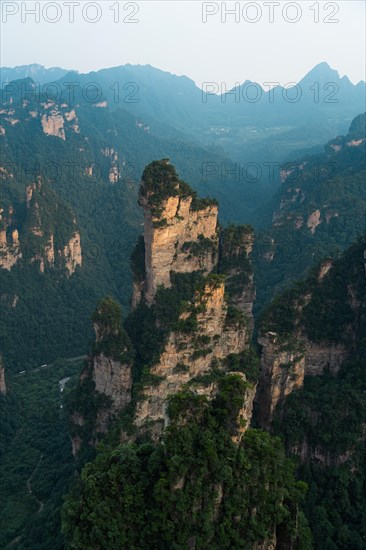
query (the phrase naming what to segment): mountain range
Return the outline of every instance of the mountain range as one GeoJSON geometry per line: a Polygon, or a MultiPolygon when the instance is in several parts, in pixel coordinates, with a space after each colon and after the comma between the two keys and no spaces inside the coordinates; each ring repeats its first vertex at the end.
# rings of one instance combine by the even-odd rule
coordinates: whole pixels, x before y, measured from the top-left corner
{"type": "Polygon", "coordinates": [[[322,62],[316,66],[298,82],[283,86],[278,85],[269,90],[270,86],[246,80],[239,86],[227,91],[219,83],[203,84],[203,90],[186,76],[177,76],[150,66],[132,65],[128,64],[85,74],[56,68],[48,70],[36,65],[1,69],[0,76],[2,82],[30,76],[44,87],[46,82],[55,82],[65,99],[69,99],[70,88],[77,95],[93,83],[96,89],[89,88],[91,99],[97,93],[98,100],[106,100],[112,110],[121,107],[147,123],[153,132],[161,132],[163,126],[167,136],[178,137],[180,131],[188,139],[207,147],[219,147],[224,155],[243,165],[249,162],[281,162],[296,150],[317,146],[338,133],[344,133],[355,115],[365,110],[365,81],[354,86],[346,76],[342,77],[326,63],[322,62]],[[71,88],[72,83],[78,83],[77,87],[71,88]]]}

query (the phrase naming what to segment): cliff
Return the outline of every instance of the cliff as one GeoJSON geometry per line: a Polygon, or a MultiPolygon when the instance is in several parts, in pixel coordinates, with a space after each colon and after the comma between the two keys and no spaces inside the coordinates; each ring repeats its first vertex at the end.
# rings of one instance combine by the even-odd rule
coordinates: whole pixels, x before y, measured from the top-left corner
{"type": "Polygon", "coordinates": [[[347,135],[337,137],[326,144],[323,151],[289,162],[281,169],[279,190],[271,205],[272,224],[256,241],[257,310],[263,310],[271,301],[275,293],[293,284],[296,280],[306,277],[308,270],[316,265],[326,256],[335,257],[352,245],[365,230],[366,196],[364,182],[366,178],[365,158],[366,150],[366,141],[365,114],[357,116],[352,122],[347,135]]]}
{"type": "MultiPolygon", "coordinates": [[[[2,224],[2,229],[0,229],[0,267],[10,271],[12,268],[22,256],[20,249],[18,229],[15,229],[8,235],[6,222],[2,224]]],[[[0,209],[0,220],[2,221],[4,209],[0,209]]]]}
{"type": "MultiPolygon", "coordinates": [[[[126,330],[136,353],[133,366],[134,378],[134,410],[130,418],[130,430],[123,432],[122,437],[128,440],[147,434],[155,441],[160,439],[169,424],[168,406],[172,397],[183,390],[212,399],[217,395],[220,380],[235,371],[245,384],[244,403],[238,414],[240,429],[234,438],[239,441],[250,423],[257,380],[255,362],[249,350],[253,327],[252,305],[255,294],[251,264],[249,258],[253,243],[253,231],[249,226],[231,227],[219,232],[217,223],[218,208],[214,201],[198,198],[190,186],[179,178],[173,166],[166,160],[153,162],[145,168],[141,184],[139,201],[144,211],[144,238],[139,240],[131,257],[134,277],[133,310],[125,322],[126,330]]],[[[127,367],[104,353],[99,351],[91,356],[80,380],[80,386],[90,383],[89,391],[90,399],[102,394],[112,400],[106,412],[97,411],[93,433],[106,431],[105,413],[110,419],[124,411],[131,398],[131,364],[127,367]]],[[[75,425],[84,422],[76,409],[75,425]]],[[[99,330],[96,326],[96,342],[100,339],[99,330]]]]}
{"type": "Polygon", "coordinates": [[[121,314],[119,305],[110,298],[105,298],[99,304],[93,316],[93,322],[95,333],[95,342],[80,377],[79,385],[73,398],[71,408],[72,412],[70,420],[73,450],[74,455],[80,451],[82,444],[94,446],[102,434],[106,433],[115,417],[124,410],[131,400],[132,378],[132,373],[131,369],[133,356],[129,340],[121,325],[121,314]]]}
{"type": "MultiPolygon", "coordinates": [[[[143,174],[139,202],[144,211],[145,275],[142,292],[147,304],[151,305],[160,284],[167,288],[171,286],[171,272],[186,273],[200,270],[205,273],[211,272],[218,259],[218,243],[217,222],[218,208],[214,201],[199,201],[194,193],[185,182],[179,179],[173,167],[169,165],[168,161],[162,161],[149,164],[143,174]]],[[[136,295],[137,290],[136,285],[132,302],[135,306],[141,297],[136,295]]]]}
{"type": "Polygon", "coordinates": [[[0,355],[0,394],[5,395],[6,395],[6,390],[5,373],[5,369],[3,365],[2,358],[0,355]]]}
{"type": "Polygon", "coordinates": [[[52,189],[39,178],[37,182],[27,186],[24,193],[11,203],[7,203],[0,211],[0,267],[9,271],[17,264],[36,264],[40,273],[44,273],[46,269],[63,269],[68,277],[74,273],[77,267],[82,266],[82,249],[80,239],[80,235],[74,215],[71,210],[60,198],[56,196],[52,189]]]}
{"type": "MultiPolygon", "coordinates": [[[[218,381],[230,371],[229,356],[239,356],[249,348],[253,327],[252,307],[255,294],[253,275],[249,258],[253,243],[253,230],[248,226],[231,226],[222,231],[218,231],[218,206],[212,201],[199,199],[191,188],[181,180],[167,160],[153,162],[145,169],[142,179],[139,202],[144,210],[144,241],[139,242],[133,255],[134,287],[132,302],[134,307],[151,308],[145,311],[145,318],[152,313],[155,318],[151,323],[162,330],[160,343],[144,371],[141,394],[138,399],[133,422],[140,432],[148,430],[153,439],[158,439],[169,424],[167,409],[170,398],[183,389],[212,398],[216,395],[218,381]],[[172,315],[168,309],[165,316],[159,313],[166,303],[175,299],[175,317],[166,325],[166,318],[172,315]]],[[[248,427],[250,423],[255,384],[247,384],[245,409],[240,412],[248,427]]],[[[136,340],[144,339],[144,334],[140,332],[135,335],[136,340]]]]}
{"type": "Polygon", "coordinates": [[[261,376],[257,398],[261,425],[269,429],[277,407],[283,407],[286,397],[303,386],[305,376],[318,376],[326,372],[334,375],[339,372],[346,360],[352,357],[356,357],[364,320],[365,296],[365,279],[364,256],[366,252],[365,242],[361,240],[358,245],[351,247],[343,257],[334,261],[326,260],[313,270],[307,279],[275,299],[273,303],[263,315],[258,341],[261,347],[261,376]]]}
{"type": "Polygon", "coordinates": [[[80,458],[84,445],[95,446],[98,436],[108,431],[114,418],[114,429],[105,434],[107,445],[96,461],[86,466],[81,477],[79,504],[66,507],[66,533],[71,541],[75,537],[75,525],[80,525],[78,543],[80,547],[89,547],[91,539],[99,541],[100,533],[93,532],[95,521],[87,512],[80,521],[79,512],[90,497],[105,512],[98,517],[98,528],[119,517],[111,545],[141,548],[169,548],[175,545],[192,549],[203,547],[237,548],[239,537],[247,542],[248,548],[286,547],[281,542],[286,539],[288,548],[298,547],[300,513],[298,506],[303,489],[294,479],[292,466],[285,456],[279,439],[250,427],[259,370],[257,353],[250,347],[253,325],[252,307],[255,294],[250,258],[253,242],[253,230],[247,226],[217,229],[217,206],[208,201],[201,202],[187,184],[179,179],[173,167],[164,159],[145,168],[139,199],[145,214],[145,235],[140,238],[132,255],[132,264],[135,280],[132,310],[124,324],[134,350],[133,361],[125,341],[113,344],[113,353],[105,348],[105,338],[116,333],[109,312],[101,326],[99,307],[95,319],[96,345],[81,376],[73,407],[73,448],[80,458]],[[116,352],[123,349],[128,356],[117,359],[116,352]],[[261,530],[253,528],[254,517],[261,530]],[[96,481],[88,484],[89,474],[96,481]]]}
{"type": "MultiPolygon", "coordinates": [[[[177,323],[178,329],[170,333],[156,363],[151,366],[147,377],[149,381],[145,382],[141,398],[138,403],[134,420],[135,425],[140,428],[147,426],[154,437],[158,437],[169,422],[166,411],[170,398],[183,388],[187,388],[195,394],[202,395],[212,398],[217,392],[217,381],[229,371],[229,367],[224,360],[231,354],[239,354],[248,348],[251,332],[243,319],[231,319],[228,313],[228,305],[225,299],[225,283],[218,275],[206,277],[203,288],[195,293],[192,303],[187,304],[179,316],[177,323]]],[[[247,386],[245,403],[246,407],[241,412],[241,416],[246,419],[246,427],[250,423],[255,386],[247,386]]],[[[241,373],[244,380],[246,375],[241,373]]]]}
{"type": "Polygon", "coordinates": [[[32,123],[36,123],[46,136],[51,136],[56,137],[64,141],[73,134],[80,134],[79,121],[76,111],[66,101],[60,101],[60,98],[52,98],[52,92],[44,94],[40,92],[39,85],[34,82],[30,77],[13,85],[9,85],[9,90],[3,94],[2,101],[2,107],[0,111],[3,121],[2,134],[6,135],[6,127],[11,126],[21,125],[25,122],[32,123]]]}
{"type": "Polygon", "coordinates": [[[365,472],[364,465],[366,432],[365,428],[366,408],[366,273],[365,269],[366,237],[362,237],[338,259],[325,261],[305,280],[274,302],[272,311],[262,326],[263,376],[259,385],[264,391],[259,397],[262,425],[269,425],[267,414],[272,421],[270,427],[284,442],[287,453],[298,457],[298,477],[307,481],[309,488],[303,507],[309,520],[314,548],[329,547],[340,548],[365,546],[361,534],[365,516],[365,472]],[[268,332],[268,323],[277,334],[268,332]],[[294,361],[290,364],[291,354],[294,361]]]}
{"type": "Polygon", "coordinates": [[[250,332],[254,329],[253,304],[256,298],[256,292],[250,255],[252,251],[254,242],[254,233],[251,226],[236,226],[230,225],[221,232],[220,237],[220,249],[219,272],[225,274],[226,278],[226,291],[230,305],[235,308],[243,314],[250,332]]]}

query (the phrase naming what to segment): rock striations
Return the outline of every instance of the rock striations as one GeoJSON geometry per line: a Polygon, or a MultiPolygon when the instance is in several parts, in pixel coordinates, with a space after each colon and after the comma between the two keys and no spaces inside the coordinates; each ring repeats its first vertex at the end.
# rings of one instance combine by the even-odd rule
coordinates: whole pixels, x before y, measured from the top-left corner
{"type": "Polygon", "coordinates": [[[285,399],[292,391],[303,386],[304,377],[321,375],[326,371],[336,375],[346,360],[357,355],[358,343],[362,337],[361,328],[364,324],[365,296],[365,281],[364,258],[366,251],[365,241],[361,239],[359,243],[350,248],[344,256],[334,261],[326,260],[313,270],[305,281],[298,284],[275,299],[264,314],[260,328],[258,341],[262,349],[261,356],[261,376],[257,398],[258,403],[260,424],[269,429],[277,407],[280,413],[285,399]]]}
{"type": "Polygon", "coordinates": [[[73,413],[70,420],[73,451],[75,455],[80,449],[83,442],[93,446],[98,442],[98,438],[101,434],[105,434],[110,426],[110,421],[131,402],[132,374],[131,368],[133,355],[130,342],[121,324],[121,313],[120,308],[114,300],[108,297],[100,302],[93,316],[93,324],[95,332],[95,342],[81,374],[78,388],[72,404],[73,413]]]}
{"type": "MultiPolygon", "coordinates": [[[[217,395],[221,381],[227,374],[236,375],[243,384],[243,405],[239,412],[237,433],[232,436],[238,443],[251,421],[253,399],[256,388],[256,379],[246,380],[245,362],[242,357],[249,349],[253,326],[252,306],[255,294],[251,264],[249,258],[253,242],[253,231],[249,226],[231,227],[219,231],[218,222],[218,207],[215,201],[198,198],[189,185],[179,179],[173,166],[166,160],[152,162],[143,173],[139,202],[144,211],[145,223],[144,239],[140,239],[132,256],[134,279],[132,303],[133,310],[126,322],[126,328],[135,350],[133,399],[131,403],[130,430],[122,431],[122,438],[127,441],[143,435],[159,441],[169,423],[168,407],[171,398],[183,391],[211,399],[217,395]]],[[[92,433],[87,433],[87,443],[95,443],[97,432],[105,432],[106,419],[124,411],[131,399],[131,360],[126,361],[102,351],[100,329],[96,324],[96,349],[90,357],[81,378],[78,391],[89,391],[89,399],[96,403],[101,396],[109,399],[94,416],[92,433]]],[[[73,418],[74,432],[79,439],[74,439],[74,451],[80,447],[83,429],[77,428],[86,421],[80,408],[74,410],[73,418]]]]}
{"type": "MultiPolygon", "coordinates": [[[[153,383],[145,383],[143,389],[143,398],[138,403],[134,421],[138,427],[155,425],[155,435],[160,434],[162,429],[168,425],[169,421],[166,415],[166,410],[170,397],[186,387],[190,388],[195,394],[205,395],[211,399],[217,392],[217,380],[225,371],[224,363],[227,356],[231,354],[239,354],[248,348],[250,335],[244,322],[230,322],[228,318],[228,306],[225,296],[225,283],[216,275],[208,277],[202,290],[196,292],[193,302],[179,315],[178,324],[178,330],[172,331],[169,335],[157,362],[151,366],[150,373],[153,377],[153,383]],[[194,325],[194,333],[188,329],[194,325]]],[[[250,420],[251,414],[251,406],[255,388],[252,387],[245,398],[250,410],[244,413],[250,420]]]]}
{"type": "MultiPolygon", "coordinates": [[[[135,277],[134,293],[132,301],[135,308],[141,302],[153,307],[158,290],[174,287],[177,274],[200,274],[202,279],[192,296],[180,307],[176,321],[164,339],[159,354],[152,362],[136,408],[134,423],[139,430],[147,428],[152,438],[158,438],[170,422],[166,412],[171,397],[181,390],[188,388],[195,393],[212,398],[217,392],[219,379],[229,370],[226,358],[232,354],[240,354],[248,349],[253,326],[252,309],[254,294],[253,276],[248,258],[252,248],[253,232],[249,227],[228,228],[220,233],[218,229],[218,208],[216,203],[207,199],[198,199],[192,189],[184,182],[179,179],[174,169],[167,160],[151,163],[144,171],[140,193],[140,203],[144,210],[145,226],[143,254],[140,258],[144,269],[136,270],[140,278],[135,277]]],[[[255,386],[247,386],[245,401],[249,410],[242,412],[249,426],[255,386]]]]}
{"type": "Polygon", "coordinates": [[[43,183],[40,176],[36,183],[28,185],[21,200],[5,205],[0,210],[0,268],[10,271],[22,260],[23,264],[35,264],[38,268],[40,273],[44,273],[46,269],[61,269],[69,278],[83,262],[80,234],[75,218],[70,208],[59,199],[51,188],[43,183]]]}
{"type": "Polygon", "coordinates": [[[183,181],[179,180],[174,170],[167,161],[162,161],[162,166],[154,162],[145,169],[140,190],[139,204],[143,207],[144,213],[145,273],[143,288],[136,284],[132,301],[135,306],[141,297],[140,291],[142,290],[147,304],[152,305],[158,286],[162,285],[166,288],[171,286],[171,272],[188,273],[200,270],[205,273],[211,273],[218,260],[218,239],[217,224],[218,208],[215,201],[198,200],[193,192],[183,181]],[[159,173],[161,166],[163,170],[159,173]]]}

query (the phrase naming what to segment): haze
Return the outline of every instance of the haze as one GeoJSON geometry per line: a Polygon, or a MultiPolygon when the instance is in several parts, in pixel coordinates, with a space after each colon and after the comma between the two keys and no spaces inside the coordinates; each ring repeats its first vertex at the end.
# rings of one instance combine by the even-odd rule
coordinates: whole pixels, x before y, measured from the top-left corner
{"type": "MultiPolygon", "coordinates": [[[[226,23],[220,10],[221,2],[174,1],[170,2],[146,0],[129,3],[105,1],[101,2],[49,2],[45,18],[42,13],[45,3],[40,3],[40,21],[35,23],[35,16],[26,12],[35,8],[36,2],[2,2],[1,66],[8,66],[39,63],[47,67],[58,66],[85,72],[127,63],[151,65],[176,74],[190,76],[199,87],[204,82],[225,82],[228,88],[247,79],[253,80],[259,83],[277,81],[283,84],[300,80],[314,65],[325,60],[342,75],[346,74],[355,83],[365,79],[365,5],[364,1],[306,2],[241,2],[239,21],[235,23],[235,15],[227,15],[226,23]],[[101,14],[99,21],[92,23],[83,20],[82,8],[90,19],[97,18],[97,8],[101,14]],[[202,13],[219,11],[207,17],[207,23],[203,22],[202,13]],[[295,19],[301,13],[298,21],[293,23],[284,20],[283,9],[288,19],[295,19]],[[74,23],[69,21],[70,7],[73,3],[74,23]],[[138,21],[134,23],[122,22],[129,18],[138,21]],[[119,8],[119,23],[114,21],[119,8]],[[274,21],[270,23],[270,14],[272,10],[274,21]],[[250,23],[256,16],[259,21],[250,23]],[[60,18],[56,23],[48,22],[60,18]]],[[[235,7],[235,2],[226,2],[227,11],[235,7]]]]}

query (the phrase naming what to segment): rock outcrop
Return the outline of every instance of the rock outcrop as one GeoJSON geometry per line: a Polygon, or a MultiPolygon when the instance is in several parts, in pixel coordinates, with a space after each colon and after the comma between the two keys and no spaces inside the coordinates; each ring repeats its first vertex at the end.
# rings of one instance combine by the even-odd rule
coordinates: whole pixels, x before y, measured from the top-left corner
{"type": "Polygon", "coordinates": [[[65,140],[64,119],[62,115],[56,110],[54,110],[49,113],[42,115],[41,120],[42,127],[45,134],[51,136],[55,136],[65,140]]]}
{"type": "Polygon", "coordinates": [[[27,186],[23,197],[16,203],[0,210],[0,267],[9,271],[18,263],[28,263],[38,265],[40,273],[44,273],[46,269],[60,269],[65,270],[68,277],[74,273],[77,267],[82,266],[82,251],[80,235],[75,218],[70,208],[61,201],[49,187],[38,178],[36,183],[27,186]],[[61,224],[63,229],[59,232],[61,224]]]}
{"type": "MultiPolygon", "coordinates": [[[[62,255],[65,263],[65,267],[68,272],[68,275],[71,276],[75,271],[77,267],[82,265],[82,252],[80,240],[80,234],[77,230],[74,234],[69,241],[64,247],[62,255]]],[[[47,249],[46,252],[47,255],[47,249]]]]}
{"type": "MultiPolygon", "coordinates": [[[[9,271],[10,271],[22,256],[20,248],[18,231],[19,230],[15,229],[8,234],[7,229],[6,222],[0,230],[0,267],[9,271]]],[[[2,216],[2,212],[0,215],[0,221],[2,216]]]]}
{"type": "Polygon", "coordinates": [[[220,255],[219,268],[220,273],[226,274],[226,290],[230,305],[242,312],[245,318],[250,331],[254,329],[253,306],[256,296],[254,277],[251,264],[250,257],[253,248],[254,238],[254,233],[251,226],[230,226],[222,231],[220,238],[220,247],[219,251],[220,255]]]}
{"type": "MultiPolygon", "coordinates": [[[[255,292],[249,256],[253,245],[253,231],[249,226],[229,227],[220,233],[217,226],[218,207],[210,200],[199,200],[191,188],[179,179],[173,167],[165,160],[150,164],[144,172],[140,194],[140,203],[144,210],[145,220],[144,242],[140,240],[133,255],[134,283],[132,303],[135,308],[141,302],[153,308],[158,289],[169,289],[180,283],[174,280],[173,274],[201,274],[203,281],[187,302],[181,306],[175,325],[170,328],[158,356],[154,358],[147,374],[143,379],[143,386],[134,417],[134,423],[140,432],[148,430],[153,439],[158,439],[169,422],[167,408],[171,397],[182,390],[188,390],[212,399],[218,391],[218,380],[230,371],[226,358],[231,355],[238,355],[248,349],[253,328],[252,308],[255,292]]],[[[250,422],[255,385],[248,384],[243,409],[240,413],[240,432],[235,436],[238,442],[250,422]]]]}
{"type": "Polygon", "coordinates": [[[269,430],[276,409],[279,413],[285,399],[292,391],[302,387],[305,376],[320,376],[326,371],[334,375],[340,370],[344,362],[355,354],[364,321],[365,287],[365,276],[363,266],[365,250],[361,243],[350,248],[344,257],[334,261],[326,260],[311,274],[299,290],[289,290],[277,299],[268,309],[263,318],[258,339],[261,349],[261,375],[257,397],[260,424],[269,430]]]}
{"type": "Polygon", "coordinates": [[[93,319],[95,334],[95,342],[80,377],[77,393],[78,397],[75,401],[70,420],[73,450],[75,456],[83,444],[95,446],[101,434],[105,434],[109,429],[111,421],[124,410],[131,400],[132,378],[132,362],[133,356],[129,340],[121,325],[121,313],[119,305],[110,298],[105,298],[99,304],[94,314],[93,319]]]}
{"type": "MultiPolygon", "coordinates": [[[[166,196],[165,191],[157,191],[149,187],[149,177],[146,173],[141,189],[139,202],[144,211],[145,270],[144,297],[148,304],[152,305],[158,286],[162,285],[167,289],[171,284],[171,272],[184,273],[201,270],[206,273],[211,272],[218,259],[218,241],[217,224],[218,208],[214,201],[197,201],[194,192],[190,189],[171,172],[166,169],[166,181],[160,182],[161,189],[169,188],[170,194],[166,196]]],[[[133,304],[138,301],[134,295],[133,304]]]]}
{"type": "Polygon", "coordinates": [[[124,331],[121,324],[121,313],[118,304],[110,298],[106,298],[100,302],[93,318],[95,334],[95,342],[92,355],[92,378],[95,384],[96,391],[109,397],[112,399],[111,411],[116,412],[122,410],[131,400],[132,375],[131,372],[131,346],[127,336],[124,331]]]}
{"type": "Polygon", "coordinates": [[[0,357],[0,395],[6,395],[6,388],[5,375],[5,371],[2,360],[1,355],[0,357]]]}
{"type": "MultiPolygon", "coordinates": [[[[235,373],[243,400],[236,419],[237,431],[231,434],[233,442],[239,443],[250,423],[257,380],[243,358],[250,345],[253,327],[252,307],[255,294],[252,271],[249,257],[253,244],[253,231],[249,226],[229,227],[219,233],[217,225],[218,207],[214,201],[198,198],[190,186],[178,178],[174,168],[167,160],[152,162],[144,171],[139,201],[145,212],[145,238],[140,238],[132,255],[132,265],[134,276],[133,299],[134,310],[126,321],[126,328],[135,349],[135,361],[134,365],[136,397],[133,410],[129,411],[129,421],[121,433],[121,440],[130,441],[142,435],[158,442],[170,422],[168,410],[171,398],[183,391],[212,400],[219,392],[223,380],[235,373]]],[[[73,448],[76,452],[83,443],[95,445],[99,435],[106,432],[112,420],[122,413],[131,402],[132,380],[132,358],[131,345],[121,326],[117,322],[116,305],[108,298],[99,305],[94,320],[96,343],[81,376],[78,390],[81,395],[77,401],[72,415],[73,448]],[[77,402],[94,402],[94,417],[90,419],[77,402]]]]}
{"type": "Polygon", "coordinates": [[[259,335],[258,342],[261,347],[261,377],[257,399],[260,404],[260,422],[263,427],[269,428],[278,404],[282,404],[287,396],[294,390],[302,387],[305,375],[321,375],[327,369],[335,375],[348,355],[346,345],[330,342],[314,343],[301,333],[284,339],[278,334],[270,331],[259,335]]]}
{"type": "MultiPolygon", "coordinates": [[[[244,321],[232,322],[228,319],[228,305],[225,298],[225,283],[217,276],[209,276],[202,291],[197,291],[193,301],[179,316],[178,323],[182,329],[171,332],[157,362],[150,368],[149,377],[152,381],[144,384],[142,398],[138,403],[134,421],[137,427],[148,425],[150,429],[154,423],[153,435],[157,437],[168,424],[169,420],[166,415],[166,410],[170,397],[185,387],[190,388],[196,394],[212,397],[217,393],[217,374],[225,372],[224,359],[230,354],[237,354],[243,351],[248,347],[251,334],[244,321]],[[194,327],[193,333],[190,327],[194,327]]],[[[242,417],[250,420],[252,402],[254,394],[254,389],[247,401],[248,410],[242,412],[242,417]]]]}

